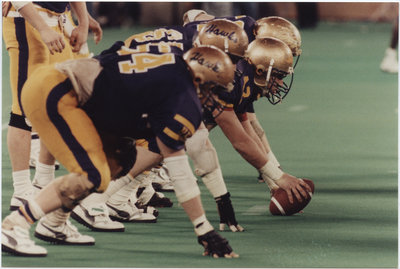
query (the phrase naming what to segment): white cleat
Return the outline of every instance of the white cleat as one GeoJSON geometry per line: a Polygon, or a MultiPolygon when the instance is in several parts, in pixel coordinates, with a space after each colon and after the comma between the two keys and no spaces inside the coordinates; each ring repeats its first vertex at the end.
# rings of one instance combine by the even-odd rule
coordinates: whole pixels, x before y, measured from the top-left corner
{"type": "Polygon", "coordinates": [[[155,168],[151,169],[151,173],[152,174],[148,175],[152,177],[152,183],[153,187],[156,191],[167,192],[173,192],[174,188],[169,176],[168,171],[165,165],[163,165],[159,168],[155,168]]]}
{"type": "Polygon", "coordinates": [[[35,244],[36,243],[29,238],[29,231],[18,226],[14,226],[12,230],[8,230],[2,229],[2,252],[6,252],[16,256],[37,257],[43,257],[47,255],[47,250],[44,248],[35,244]]]}
{"type": "Polygon", "coordinates": [[[396,50],[391,48],[387,48],[385,52],[385,54],[380,66],[380,69],[385,72],[392,73],[398,73],[398,65],[397,52],[396,50]]]}
{"type": "Polygon", "coordinates": [[[153,223],[157,222],[157,220],[156,216],[152,213],[145,213],[142,209],[138,209],[135,204],[130,201],[126,202],[118,205],[107,202],[106,206],[107,205],[111,219],[118,221],[124,222],[145,223],[153,223]]]}
{"type": "Polygon", "coordinates": [[[33,188],[32,188],[21,195],[16,195],[15,193],[13,194],[10,202],[10,206],[9,210],[11,211],[15,211],[16,210],[21,206],[26,204],[28,200],[33,198],[35,193],[33,188]]]}
{"type": "Polygon", "coordinates": [[[104,203],[99,205],[91,206],[89,209],[81,205],[76,206],[71,213],[71,217],[78,222],[94,231],[103,232],[124,232],[125,228],[123,224],[117,221],[114,221],[110,219],[108,210],[104,203]]]}
{"type": "Polygon", "coordinates": [[[45,222],[45,218],[41,218],[36,227],[34,236],[44,241],[56,244],[82,245],[95,245],[95,240],[92,236],[84,235],[80,234],[77,228],[68,220],[63,224],[59,226],[52,226],[45,222]]]}

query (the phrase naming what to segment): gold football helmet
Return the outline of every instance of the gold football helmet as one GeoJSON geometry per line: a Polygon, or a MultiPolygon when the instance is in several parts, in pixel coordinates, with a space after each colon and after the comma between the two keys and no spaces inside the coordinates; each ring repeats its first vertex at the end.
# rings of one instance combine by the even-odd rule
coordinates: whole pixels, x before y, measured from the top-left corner
{"type": "Polygon", "coordinates": [[[296,26],[289,21],[281,17],[275,16],[260,18],[256,23],[256,27],[254,28],[255,34],[257,38],[269,37],[273,37],[278,39],[284,42],[291,50],[294,57],[297,57],[294,67],[296,66],[300,56],[302,52],[301,48],[301,36],[299,31],[296,26]]]}
{"type": "Polygon", "coordinates": [[[208,22],[199,32],[194,41],[194,46],[205,45],[211,45],[215,46],[223,51],[228,54],[231,58],[232,62],[236,64],[241,58],[243,58],[249,42],[246,32],[238,25],[231,21],[223,19],[216,19],[208,22]]]}
{"type": "Polygon", "coordinates": [[[187,64],[192,74],[194,83],[197,88],[197,93],[202,103],[203,108],[212,112],[216,109],[222,113],[223,107],[213,96],[223,92],[228,92],[232,91],[234,86],[233,84],[235,68],[228,55],[216,47],[212,46],[200,46],[198,47],[194,47],[187,51],[183,56],[183,58],[187,64]]]}
{"type": "Polygon", "coordinates": [[[262,95],[268,98],[269,102],[274,105],[281,102],[283,98],[287,95],[292,85],[293,79],[293,58],[291,50],[285,43],[278,39],[274,38],[257,38],[249,44],[246,54],[246,59],[254,68],[254,82],[261,90],[262,95]],[[283,80],[290,75],[290,80],[288,84],[283,80]]]}

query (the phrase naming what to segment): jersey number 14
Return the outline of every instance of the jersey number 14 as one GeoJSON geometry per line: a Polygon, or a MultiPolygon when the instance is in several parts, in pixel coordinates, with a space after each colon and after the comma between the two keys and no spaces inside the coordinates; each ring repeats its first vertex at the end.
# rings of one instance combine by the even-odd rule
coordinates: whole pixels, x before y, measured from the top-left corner
{"type": "Polygon", "coordinates": [[[138,73],[142,73],[146,72],[150,69],[153,69],[163,65],[171,64],[175,64],[175,59],[174,55],[169,53],[167,54],[159,54],[143,53],[138,54],[131,54],[131,60],[123,61],[118,62],[120,73],[127,74],[132,74],[133,72],[138,73]]]}

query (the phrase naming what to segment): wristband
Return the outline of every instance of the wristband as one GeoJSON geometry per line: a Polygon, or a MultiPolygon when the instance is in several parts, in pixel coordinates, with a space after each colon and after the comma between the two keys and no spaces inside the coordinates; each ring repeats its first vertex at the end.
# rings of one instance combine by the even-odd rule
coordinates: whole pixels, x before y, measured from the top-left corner
{"type": "Polygon", "coordinates": [[[281,169],[280,169],[276,166],[270,161],[268,161],[263,167],[259,169],[259,171],[263,177],[266,176],[274,181],[275,181],[282,177],[283,173],[284,174],[281,169]]]}
{"type": "Polygon", "coordinates": [[[195,232],[197,236],[200,236],[205,234],[213,230],[213,228],[212,226],[206,218],[205,214],[204,214],[192,221],[193,224],[195,228],[194,229],[195,232]]]}

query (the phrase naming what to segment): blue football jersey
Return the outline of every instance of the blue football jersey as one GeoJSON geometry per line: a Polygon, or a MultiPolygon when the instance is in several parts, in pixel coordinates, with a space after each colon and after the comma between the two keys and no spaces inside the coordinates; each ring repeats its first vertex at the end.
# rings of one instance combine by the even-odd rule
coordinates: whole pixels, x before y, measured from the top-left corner
{"type": "MultiPolygon", "coordinates": [[[[247,112],[254,113],[254,108],[253,103],[261,97],[261,90],[254,83],[254,75],[253,66],[249,64],[246,60],[240,60],[236,67],[234,89],[230,92],[225,92],[219,93],[219,99],[223,100],[230,105],[225,107],[226,110],[233,110],[238,116],[241,120],[241,116],[247,112]]],[[[208,124],[215,124],[215,121],[211,113],[204,111],[203,115],[204,121],[208,124]]]]}
{"type": "Polygon", "coordinates": [[[201,105],[192,81],[191,75],[184,60],[180,56],[170,53],[163,54],[141,53],[133,53],[127,48],[115,45],[108,53],[103,53],[95,58],[99,60],[103,69],[95,80],[94,90],[90,99],[83,107],[98,129],[107,133],[135,138],[144,138],[157,137],[170,148],[178,150],[183,148],[185,140],[193,134],[201,122],[201,105]]]}

